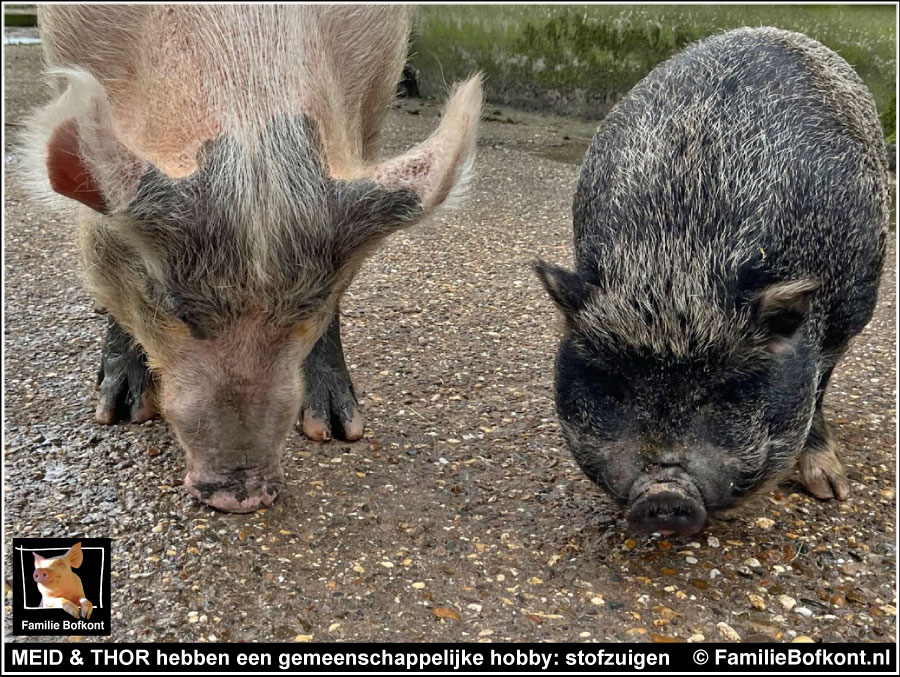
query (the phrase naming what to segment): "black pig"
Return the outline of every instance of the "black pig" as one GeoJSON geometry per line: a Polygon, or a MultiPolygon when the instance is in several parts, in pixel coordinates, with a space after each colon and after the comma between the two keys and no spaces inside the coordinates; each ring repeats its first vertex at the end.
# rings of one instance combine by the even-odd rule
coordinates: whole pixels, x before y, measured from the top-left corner
{"type": "Polygon", "coordinates": [[[771,28],[742,28],[704,39],[656,68],[615,107],[601,125],[586,156],[574,199],[575,272],[538,262],[534,268],[567,322],[556,360],[555,397],[563,432],[576,459],[587,475],[627,507],[627,517],[634,530],[689,534],[702,529],[709,514],[730,507],[799,467],[804,486],[817,498],[846,498],[850,488],[822,414],[822,399],[835,365],[873,313],[884,255],[890,196],[885,147],[872,96],[848,64],[834,52],[804,35],[771,28]]]}

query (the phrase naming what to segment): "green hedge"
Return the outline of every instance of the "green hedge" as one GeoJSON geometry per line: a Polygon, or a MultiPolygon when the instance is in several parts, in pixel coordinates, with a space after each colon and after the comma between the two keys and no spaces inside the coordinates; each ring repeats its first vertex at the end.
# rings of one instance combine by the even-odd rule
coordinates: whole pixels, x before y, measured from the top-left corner
{"type": "Polygon", "coordinates": [[[32,12],[23,12],[7,11],[4,15],[4,26],[11,27],[31,27],[36,26],[36,14],[32,12]]]}
{"type": "Polygon", "coordinates": [[[424,96],[441,96],[447,84],[479,69],[486,73],[486,95],[490,101],[600,119],[612,104],[658,63],[690,43],[721,30],[742,26],[772,25],[805,33],[834,49],[852,64],[873,92],[884,124],[893,131],[895,103],[895,8],[890,6],[559,6],[545,5],[453,6],[431,5],[418,8],[412,41],[412,63],[420,72],[420,88],[424,96]]]}

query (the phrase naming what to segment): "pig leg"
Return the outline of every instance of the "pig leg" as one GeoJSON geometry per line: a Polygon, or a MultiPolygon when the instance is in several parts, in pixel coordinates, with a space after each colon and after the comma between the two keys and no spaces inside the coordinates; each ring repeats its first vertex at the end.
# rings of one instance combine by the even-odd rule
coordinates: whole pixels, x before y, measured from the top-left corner
{"type": "Polygon", "coordinates": [[[60,605],[63,610],[64,610],[76,619],[80,618],[80,610],[78,605],[68,599],[64,599],[60,605]]]}
{"type": "Polygon", "coordinates": [[[350,441],[361,439],[363,432],[363,421],[344,357],[340,334],[339,312],[338,309],[325,332],[315,345],[305,363],[306,393],[301,412],[302,429],[307,438],[327,443],[333,436],[350,441]]]}
{"type": "Polygon", "coordinates": [[[80,605],[80,614],[81,618],[89,619],[92,614],[93,606],[91,602],[85,597],[81,597],[79,601],[80,605]]]}
{"type": "Polygon", "coordinates": [[[153,392],[153,379],[146,365],[146,359],[142,349],[115,321],[112,317],[108,316],[107,334],[103,349],[97,383],[100,391],[99,401],[95,413],[95,419],[98,423],[109,425],[121,419],[125,419],[138,423],[151,419],[158,413],[153,392]]]}
{"type": "Polygon", "coordinates": [[[820,499],[836,498],[841,501],[848,497],[850,488],[843,465],[837,455],[835,445],[822,415],[821,409],[817,409],[806,445],[799,459],[799,467],[803,484],[812,495],[820,499]]]}
{"type": "Polygon", "coordinates": [[[800,456],[798,463],[803,484],[812,495],[820,499],[836,498],[841,501],[849,496],[850,488],[843,465],[837,455],[836,446],[831,438],[830,432],[822,411],[822,401],[827,384],[833,370],[833,366],[823,376],[820,384],[813,421],[805,446],[800,456]]]}

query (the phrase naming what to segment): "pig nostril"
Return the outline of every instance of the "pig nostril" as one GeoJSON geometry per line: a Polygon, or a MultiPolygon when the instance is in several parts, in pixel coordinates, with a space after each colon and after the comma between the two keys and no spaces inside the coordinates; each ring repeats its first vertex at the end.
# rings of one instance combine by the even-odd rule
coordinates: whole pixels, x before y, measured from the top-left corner
{"type": "Polygon", "coordinates": [[[674,532],[682,534],[697,533],[706,522],[706,511],[702,504],[681,494],[669,490],[640,496],[632,505],[627,516],[629,522],[635,530],[654,532],[674,532]]]}

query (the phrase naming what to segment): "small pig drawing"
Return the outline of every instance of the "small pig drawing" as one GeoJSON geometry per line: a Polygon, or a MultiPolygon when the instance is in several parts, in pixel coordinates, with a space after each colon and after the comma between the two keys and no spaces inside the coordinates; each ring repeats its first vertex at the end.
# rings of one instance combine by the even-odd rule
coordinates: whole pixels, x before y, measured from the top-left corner
{"type": "Polygon", "coordinates": [[[38,553],[34,552],[35,568],[33,577],[42,595],[41,608],[61,608],[75,618],[89,619],[93,610],[93,604],[86,598],[81,578],[71,570],[80,567],[84,560],[80,541],[70,548],[62,557],[45,558],[38,553]]]}

